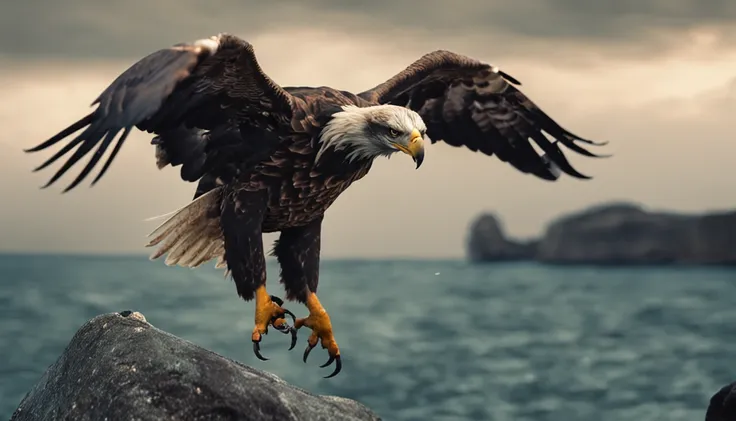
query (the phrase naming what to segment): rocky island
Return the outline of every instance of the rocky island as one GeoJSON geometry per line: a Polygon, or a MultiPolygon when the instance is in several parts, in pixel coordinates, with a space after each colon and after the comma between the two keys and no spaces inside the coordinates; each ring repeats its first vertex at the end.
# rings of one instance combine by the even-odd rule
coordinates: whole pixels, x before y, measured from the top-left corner
{"type": "Polygon", "coordinates": [[[524,242],[511,239],[506,236],[499,218],[494,214],[488,213],[480,216],[472,223],[468,240],[468,253],[471,260],[476,261],[502,261],[529,260],[533,259],[536,251],[537,241],[524,242]]]}
{"type": "Polygon", "coordinates": [[[315,395],[290,385],[273,375],[238,363],[153,327],[140,313],[126,311],[98,316],[81,327],[58,360],[48,369],[39,381],[28,393],[12,416],[11,421],[86,420],[199,420],[292,421],[303,420],[326,421],[380,421],[379,417],[358,402],[340,397],[315,395]]]}
{"type": "Polygon", "coordinates": [[[736,265],[736,211],[690,215],[661,212],[651,212],[636,204],[617,203],[598,206],[573,214],[564,216],[550,223],[540,238],[526,242],[515,241],[505,236],[497,216],[490,214],[481,215],[471,225],[467,246],[467,252],[470,259],[477,262],[520,260],[532,260],[553,264],[575,264],[632,265],[651,264],[736,265]]]}

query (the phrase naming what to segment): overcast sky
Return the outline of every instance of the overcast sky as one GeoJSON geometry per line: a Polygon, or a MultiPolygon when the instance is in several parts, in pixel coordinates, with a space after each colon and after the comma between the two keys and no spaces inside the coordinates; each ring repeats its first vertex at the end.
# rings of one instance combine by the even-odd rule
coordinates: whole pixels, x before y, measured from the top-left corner
{"type": "Polygon", "coordinates": [[[734,160],[736,145],[736,3],[732,0],[620,0],[410,1],[280,0],[268,2],[175,0],[107,2],[89,0],[0,2],[0,122],[3,134],[0,138],[0,251],[144,252],[145,236],[157,224],[143,219],[178,208],[190,200],[195,186],[179,181],[177,169],[156,170],[149,134],[133,134],[103,180],[90,190],[85,186],[61,196],[59,186],[39,191],[52,172],[30,173],[48,154],[23,154],[22,149],[39,143],[88,112],[91,101],[121,72],[142,56],[173,44],[229,31],[252,42],[263,70],[281,85],[326,85],[358,92],[382,82],[428,51],[442,47],[497,65],[523,82],[522,90],[563,126],[584,137],[611,142],[604,150],[615,156],[601,161],[569,154],[575,167],[595,179],[585,182],[567,178],[553,184],[521,174],[496,159],[440,144],[428,146],[424,165],[417,172],[408,156],[378,161],[368,176],[351,187],[327,213],[323,243],[323,256],[392,256],[413,257],[462,256],[468,223],[482,211],[497,211],[511,235],[526,237],[538,234],[547,222],[565,212],[605,201],[634,200],[651,208],[693,212],[736,207],[734,160]],[[395,219],[396,212],[414,217],[395,219]]]}

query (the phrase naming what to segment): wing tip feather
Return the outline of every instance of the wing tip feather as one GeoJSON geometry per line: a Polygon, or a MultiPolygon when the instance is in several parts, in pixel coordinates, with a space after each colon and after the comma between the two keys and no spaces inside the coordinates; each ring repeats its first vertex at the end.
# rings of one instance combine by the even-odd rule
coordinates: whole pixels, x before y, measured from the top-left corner
{"type": "Polygon", "coordinates": [[[509,74],[499,69],[495,72],[502,76],[505,80],[517,86],[522,86],[522,84],[520,81],[509,74]]]}

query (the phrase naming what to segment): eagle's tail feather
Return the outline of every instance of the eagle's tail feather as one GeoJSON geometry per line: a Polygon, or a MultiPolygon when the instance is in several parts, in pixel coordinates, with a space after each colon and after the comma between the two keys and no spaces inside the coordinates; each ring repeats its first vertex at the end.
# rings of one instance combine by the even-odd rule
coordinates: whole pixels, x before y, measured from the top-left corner
{"type": "Polygon", "coordinates": [[[221,260],[224,253],[224,240],[219,221],[219,210],[222,188],[218,187],[200,196],[185,206],[167,215],[172,215],[147,236],[151,238],[146,247],[159,246],[149,259],[154,260],[168,253],[165,264],[170,266],[175,265],[185,267],[194,268],[208,261],[219,257],[221,260]]]}
{"type": "Polygon", "coordinates": [[[144,219],[145,222],[149,222],[169,217],[171,216],[180,210],[181,209],[177,209],[177,210],[172,211],[164,214],[151,217],[144,219]]]}

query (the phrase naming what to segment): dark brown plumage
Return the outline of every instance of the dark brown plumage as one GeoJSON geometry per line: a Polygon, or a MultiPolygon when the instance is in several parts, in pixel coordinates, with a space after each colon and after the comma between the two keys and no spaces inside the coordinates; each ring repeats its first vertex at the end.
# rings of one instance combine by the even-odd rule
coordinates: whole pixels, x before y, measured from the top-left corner
{"type": "Polygon", "coordinates": [[[199,181],[193,202],[175,214],[154,232],[150,245],[161,245],[153,258],[168,252],[167,263],[193,267],[217,257],[231,273],[239,295],[246,300],[256,298],[256,325],[252,339],[258,356],[258,344],[269,325],[288,333],[306,325],[312,329],[307,352],[321,339],[332,359],[341,360],[328,317],[317,299],[321,223],[326,210],[349,185],[367,174],[375,157],[401,151],[411,154],[419,166],[423,158],[421,138],[426,134],[433,142],[440,141],[498,157],[521,171],[552,181],[562,172],[578,178],[588,178],[571,167],[559,145],[588,156],[595,156],[578,144],[598,145],[564,130],[515,87],[520,83],[507,74],[477,60],[441,50],[426,55],[389,80],[358,95],[329,88],[280,87],[261,70],[250,43],[228,34],[160,50],[138,61],[115,80],[93,103],[99,105],[94,111],[50,139],[28,150],[34,152],[49,148],[78,131],[84,130],[35,170],[43,169],[78,147],[45,186],[52,184],[91,151],[91,159],[65,191],[75,188],[93,169],[119,133],[123,132],[92,184],[102,177],[133,127],[155,134],[157,166],[180,166],[182,180],[199,181]],[[279,299],[265,294],[266,274],[262,232],[282,231],[273,252],[281,265],[281,276],[288,298],[307,304],[311,317],[297,320],[294,327],[287,326],[279,299]],[[541,157],[531,145],[530,139],[546,153],[541,157]]]}

